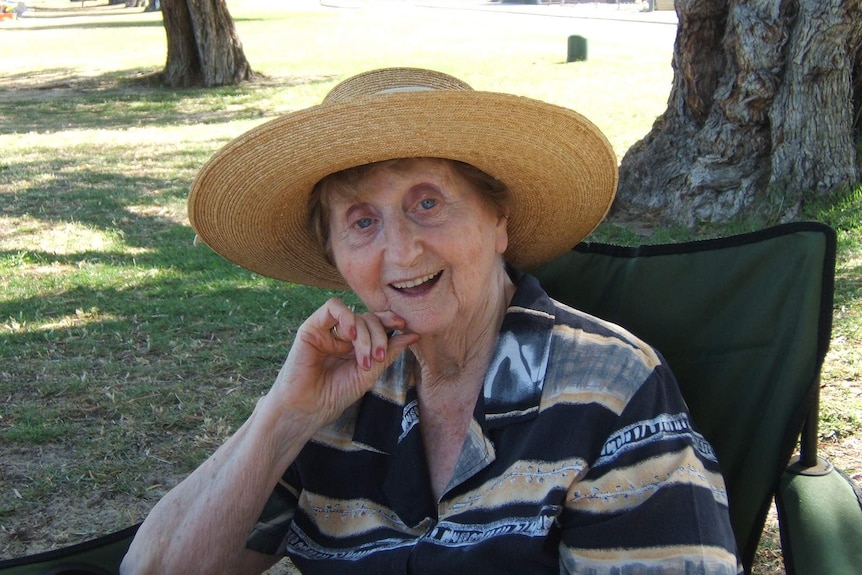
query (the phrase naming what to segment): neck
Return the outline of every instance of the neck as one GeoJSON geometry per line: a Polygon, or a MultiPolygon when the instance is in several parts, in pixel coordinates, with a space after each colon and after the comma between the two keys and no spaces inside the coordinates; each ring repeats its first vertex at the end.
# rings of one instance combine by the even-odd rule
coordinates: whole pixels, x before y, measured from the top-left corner
{"type": "MultiPolygon", "coordinates": [[[[485,371],[492,355],[502,321],[516,288],[502,265],[492,288],[488,290],[489,296],[484,305],[467,319],[443,333],[430,337],[425,336],[411,349],[418,360],[420,372],[417,379],[420,390],[434,393],[438,388],[449,389],[454,384],[466,394],[476,392],[483,383],[485,371]],[[471,389],[464,389],[466,381],[474,384],[471,389]]],[[[450,389],[444,395],[452,394],[450,389]]]]}

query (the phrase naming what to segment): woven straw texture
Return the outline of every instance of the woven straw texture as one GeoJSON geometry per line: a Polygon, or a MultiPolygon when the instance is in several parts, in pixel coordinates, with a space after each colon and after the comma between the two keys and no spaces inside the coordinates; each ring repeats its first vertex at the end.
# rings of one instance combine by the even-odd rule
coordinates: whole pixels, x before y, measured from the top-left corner
{"type": "Polygon", "coordinates": [[[420,70],[409,73],[388,70],[356,77],[335,88],[325,103],[275,119],[252,130],[226,145],[204,166],[193,183],[189,200],[189,215],[193,227],[205,243],[227,259],[264,276],[318,287],[347,289],[341,275],[327,261],[308,224],[308,198],[316,182],[330,173],[362,164],[401,157],[433,157],[455,159],[471,164],[505,182],[512,192],[507,262],[528,269],[548,261],[582,240],[598,225],[609,209],[617,186],[617,164],[614,152],[604,136],[591,122],[572,110],[513,95],[474,91],[456,79],[420,70]],[[389,91],[402,86],[432,88],[389,91]]]}

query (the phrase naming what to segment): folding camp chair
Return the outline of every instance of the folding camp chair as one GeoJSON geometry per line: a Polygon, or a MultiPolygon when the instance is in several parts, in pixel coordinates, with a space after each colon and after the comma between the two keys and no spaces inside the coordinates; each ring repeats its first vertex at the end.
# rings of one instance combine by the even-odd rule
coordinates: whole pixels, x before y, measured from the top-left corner
{"type": "Polygon", "coordinates": [[[857,487],[817,454],[819,374],[830,341],[836,242],[834,230],[818,223],[796,223],[721,239],[630,248],[585,243],[535,272],[553,298],[623,326],[658,348],[674,371],[696,424],[714,446],[727,483],[732,524],[746,572],[750,571],[773,496],[777,505],[785,565],[789,574],[862,574],[862,495],[857,487]],[[796,445],[801,447],[800,455],[791,461],[796,445]]]}
{"type": "MultiPolygon", "coordinates": [[[[789,575],[862,574],[862,498],[851,482],[816,454],[819,372],[830,340],[836,235],[828,226],[802,222],[722,239],[629,248],[593,243],[583,244],[535,272],[553,297],[600,317],[619,323],[658,348],[675,372],[698,427],[715,446],[728,486],[733,528],[747,573],[751,566],[773,496],[777,503],[785,561],[789,575]],[[801,434],[801,455],[788,466],[801,434]]],[[[51,551],[40,563],[36,557],[0,564],[0,575],[78,575],[114,573],[134,533],[134,528],[68,551],[51,551]],[[104,570],[84,571],[88,562],[104,570]]]]}

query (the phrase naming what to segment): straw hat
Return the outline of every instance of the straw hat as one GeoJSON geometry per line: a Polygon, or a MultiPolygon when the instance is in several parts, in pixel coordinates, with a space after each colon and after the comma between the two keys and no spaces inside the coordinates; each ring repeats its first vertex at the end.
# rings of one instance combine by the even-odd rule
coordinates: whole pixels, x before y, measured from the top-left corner
{"type": "Polygon", "coordinates": [[[617,186],[617,159],[608,141],[595,125],[573,110],[518,96],[473,90],[457,78],[433,71],[409,68],[391,68],[356,75],[333,88],[322,104],[288,114],[253,129],[227,144],[202,168],[192,184],[188,207],[191,224],[201,239],[219,254],[247,269],[272,278],[321,287],[343,289],[347,287],[339,272],[329,264],[309,225],[307,200],[315,184],[325,176],[350,167],[394,158],[433,157],[464,161],[503,181],[511,190],[511,211],[508,224],[509,242],[505,257],[512,265],[528,269],[549,261],[577,244],[601,222],[611,205],[617,186]]]}

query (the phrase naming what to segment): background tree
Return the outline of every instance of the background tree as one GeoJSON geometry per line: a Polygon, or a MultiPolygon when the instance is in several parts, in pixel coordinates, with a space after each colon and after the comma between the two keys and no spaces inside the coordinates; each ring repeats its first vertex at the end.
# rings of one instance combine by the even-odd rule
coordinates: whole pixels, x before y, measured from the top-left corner
{"type": "Polygon", "coordinates": [[[237,84],[253,78],[254,74],[246,58],[232,18],[224,0],[161,0],[164,23],[167,36],[167,60],[163,76],[164,83],[170,87],[189,87],[196,86],[211,87],[237,84]]]}
{"type": "Polygon", "coordinates": [[[743,212],[785,220],[794,217],[807,200],[839,193],[860,181],[860,116],[862,93],[862,0],[675,0],[679,21],[673,59],[674,78],[667,109],[646,137],[630,149],[622,161],[617,211],[650,212],[690,226],[700,221],[725,221],[743,212]]]}

